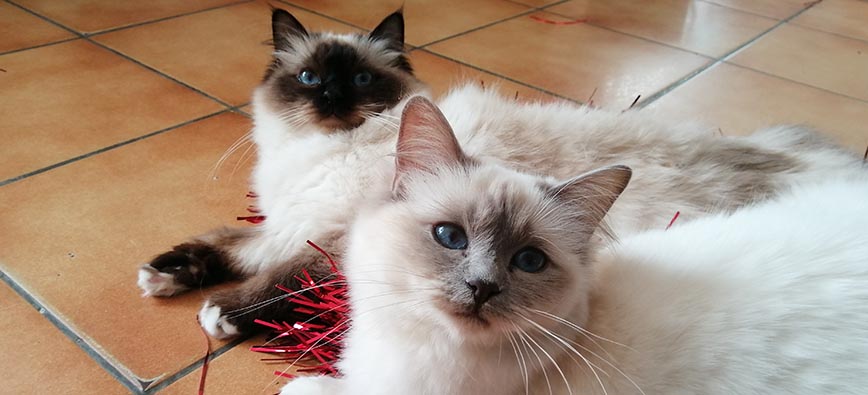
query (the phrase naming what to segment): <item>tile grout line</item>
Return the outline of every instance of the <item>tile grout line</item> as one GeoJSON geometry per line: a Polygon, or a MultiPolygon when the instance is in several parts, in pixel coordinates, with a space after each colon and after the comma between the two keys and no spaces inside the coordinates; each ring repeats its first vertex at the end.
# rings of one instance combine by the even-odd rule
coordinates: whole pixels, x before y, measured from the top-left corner
{"type": "Polygon", "coordinates": [[[197,10],[190,11],[174,15],[167,16],[145,21],[133,23],[128,25],[114,27],[96,31],[95,32],[81,33],[88,36],[92,36],[106,34],[118,31],[152,24],[178,18],[197,14],[215,10],[253,2],[255,0],[240,0],[233,2],[224,4],[197,10]]]}
{"type": "Polygon", "coordinates": [[[534,7],[523,5],[529,7],[529,9],[514,15],[498,20],[464,31],[445,37],[441,38],[419,46],[418,49],[424,49],[428,47],[457,37],[475,32],[495,25],[522,17],[537,12],[543,11],[548,8],[559,5],[570,0],[561,0],[544,6],[534,7]]]}
{"type": "MultiPolygon", "coordinates": [[[[203,357],[183,368],[157,383],[155,386],[146,388],[141,392],[145,395],[148,395],[156,393],[168,387],[198,370],[204,363],[204,357],[203,357]]],[[[218,358],[250,338],[247,335],[233,340],[209,354],[209,364],[214,362],[218,358]]]]}
{"type": "Polygon", "coordinates": [[[47,307],[1,269],[0,270],[0,279],[16,292],[18,295],[34,308],[65,336],[78,346],[82,350],[104,370],[120,383],[137,395],[144,394],[143,390],[138,382],[125,374],[112,363],[94,347],[91,343],[80,336],[53,311],[47,307]]]}
{"type": "Polygon", "coordinates": [[[720,64],[725,63],[737,54],[793,19],[812,8],[817,2],[809,5],[790,16],[779,21],[773,26],[716,59],[701,67],[692,71],[680,79],[670,84],[662,89],[640,101],[635,106],[635,108],[641,109],[657,100],[701,74],[720,64]]]}
{"type": "Polygon", "coordinates": [[[203,91],[164,73],[155,68],[148,65],[136,59],[110,47],[94,40],[89,35],[77,31],[71,28],[49,18],[16,3],[11,0],[4,1],[24,11],[56,26],[68,31],[74,34],[80,38],[88,42],[111,52],[131,62],[189,89],[205,97],[214,101],[228,109],[233,106],[227,103],[222,100],[204,92],[203,91]]]}
{"type": "Polygon", "coordinates": [[[201,116],[152,132],[130,139],[106,146],[90,152],[73,157],[33,171],[1,181],[0,182],[0,187],[52,170],[78,161],[140,141],[184,126],[216,116],[230,111],[230,109],[225,109],[201,116]]]}
{"type": "Polygon", "coordinates": [[[724,62],[725,64],[742,69],[748,70],[754,72],[770,77],[805,87],[814,89],[838,96],[868,104],[868,100],[852,96],[826,88],[809,84],[808,83],[795,80],[751,67],[725,61],[724,62]]]}
{"type": "Polygon", "coordinates": [[[68,42],[81,39],[80,35],[75,37],[73,37],[56,41],[53,41],[32,46],[15,49],[4,52],[0,52],[0,56],[12,54],[29,50],[41,48],[51,46],[68,42]]]}
{"type": "Polygon", "coordinates": [[[563,100],[579,104],[584,104],[582,101],[571,98],[530,84],[526,82],[520,81],[507,76],[496,73],[465,62],[461,60],[453,58],[424,48],[420,48],[415,50],[424,52],[437,57],[451,61],[472,69],[519,85],[557,98],[563,100]]]}

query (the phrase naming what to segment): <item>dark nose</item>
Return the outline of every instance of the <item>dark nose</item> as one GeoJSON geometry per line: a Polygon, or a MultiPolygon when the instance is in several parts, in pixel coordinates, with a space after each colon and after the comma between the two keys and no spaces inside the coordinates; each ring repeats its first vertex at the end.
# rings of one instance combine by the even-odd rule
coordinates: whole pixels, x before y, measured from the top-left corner
{"type": "Polygon", "coordinates": [[[500,293],[501,290],[498,284],[483,280],[471,280],[466,282],[467,286],[469,287],[473,294],[476,309],[478,309],[492,297],[500,293]]]}
{"type": "Polygon", "coordinates": [[[341,99],[342,95],[339,89],[332,87],[328,87],[323,94],[323,96],[327,102],[331,103],[340,99],[341,99]]]}

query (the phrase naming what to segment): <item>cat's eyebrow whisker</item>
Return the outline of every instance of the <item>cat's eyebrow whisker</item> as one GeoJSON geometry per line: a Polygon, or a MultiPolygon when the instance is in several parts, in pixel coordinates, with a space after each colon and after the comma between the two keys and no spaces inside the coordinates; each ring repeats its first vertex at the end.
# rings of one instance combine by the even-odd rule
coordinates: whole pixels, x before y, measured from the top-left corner
{"type": "MultiPolygon", "coordinates": [[[[577,350],[558,336],[552,337],[557,340],[572,351],[584,361],[587,365],[596,379],[600,386],[604,394],[604,395],[608,395],[608,392],[602,380],[597,372],[599,368],[595,369],[595,365],[591,363],[588,359],[577,350]]],[[[551,332],[535,322],[525,317],[520,314],[517,315],[522,318],[532,325],[538,329],[547,333],[551,334],[551,332]]],[[[601,368],[600,372],[604,372],[601,368]]]]}

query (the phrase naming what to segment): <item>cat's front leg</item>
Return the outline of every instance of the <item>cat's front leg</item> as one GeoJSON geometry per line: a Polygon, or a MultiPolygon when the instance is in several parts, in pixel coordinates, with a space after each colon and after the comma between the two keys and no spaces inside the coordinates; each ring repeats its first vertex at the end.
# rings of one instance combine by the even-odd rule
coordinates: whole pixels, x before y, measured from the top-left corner
{"type": "Polygon", "coordinates": [[[170,251],[160,254],[148,263],[139,268],[137,285],[143,290],[143,296],[171,296],[192,289],[216,284],[245,277],[257,263],[253,262],[242,262],[238,252],[262,237],[257,228],[220,228],[173,247],[170,251]]]}
{"type": "Polygon", "coordinates": [[[281,390],[280,395],[339,395],[345,392],[343,389],[343,380],[329,376],[310,376],[308,377],[299,377],[294,379],[285,385],[281,390]]]}
{"type": "Polygon", "coordinates": [[[254,322],[257,318],[266,321],[287,322],[291,323],[307,317],[294,311],[295,306],[286,300],[288,293],[276,287],[277,283],[296,292],[306,286],[296,278],[303,278],[302,270],[306,271],[315,281],[330,275],[330,267],[319,253],[296,256],[283,264],[263,269],[246,280],[237,287],[213,293],[205,303],[199,314],[199,318],[203,328],[214,338],[228,338],[244,333],[250,333],[266,328],[254,322]]]}

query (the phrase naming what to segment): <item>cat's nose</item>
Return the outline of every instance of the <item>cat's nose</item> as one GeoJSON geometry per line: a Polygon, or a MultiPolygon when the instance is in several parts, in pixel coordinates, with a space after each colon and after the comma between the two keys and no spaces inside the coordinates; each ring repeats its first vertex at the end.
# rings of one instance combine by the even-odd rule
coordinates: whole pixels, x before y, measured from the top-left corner
{"type": "Polygon", "coordinates": [[[340,90],[336,89],[328,88],[330,89],[326,89],[322,96],[329,102],[333,102],[341,98],[342,96],[340,90]]]}
{"type": "Polygon", "coordinates": [[[476,308],[480,307],[492,297],[502,292],[498,284],[484,280],[475,279],[473,280],[465,281],[469,289],[472,291],[476,308]]]}

